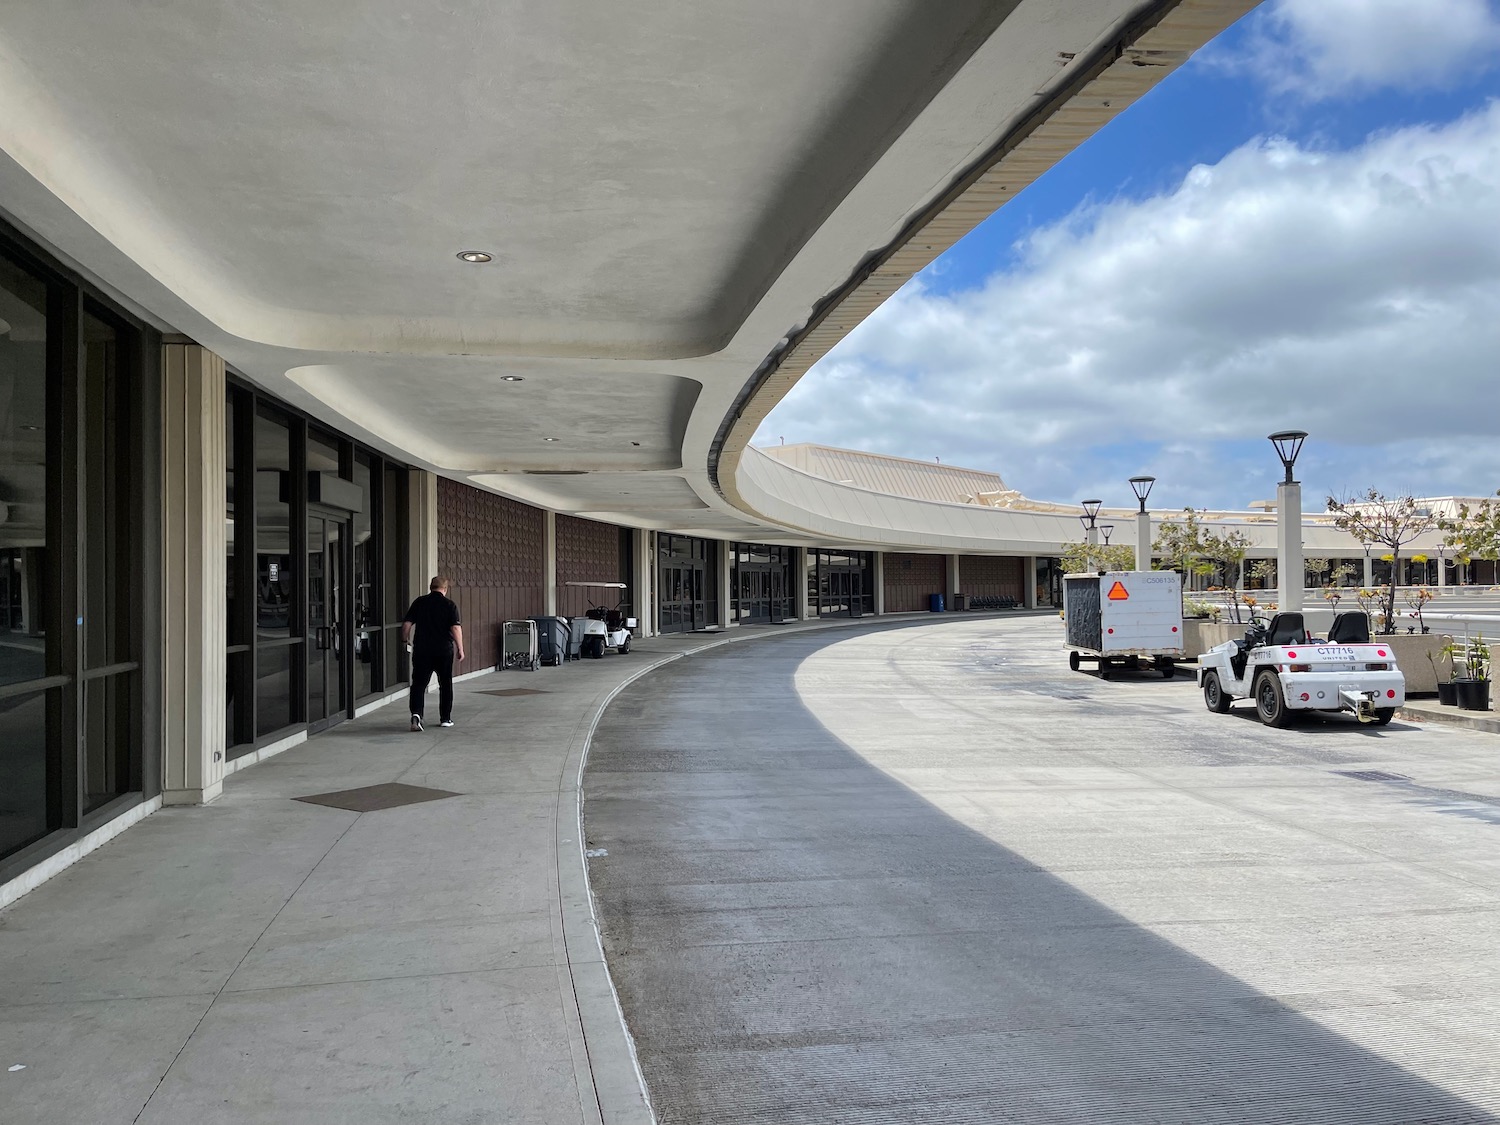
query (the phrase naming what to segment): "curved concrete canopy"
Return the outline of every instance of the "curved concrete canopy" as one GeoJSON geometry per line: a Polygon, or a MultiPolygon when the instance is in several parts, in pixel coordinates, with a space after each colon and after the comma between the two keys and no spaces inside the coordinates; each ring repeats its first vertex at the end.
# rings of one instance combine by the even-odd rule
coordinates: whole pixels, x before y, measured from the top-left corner
{"type": "Polygon", "coordinates": [[[394,455],[526,500],[641,526],[800,542],[806,525],[749,504],[734,482],[749,430],[812,361],[910,276],[1247,8],[1252,0],[852,0],[614,4],[598,0],[452,0],[432,10],[393,0],[238,5],[159,0],[147,7],[62,1],[12,5],[0,30],[0,199],[12,219],[148,316],[213,348],[248,378],[394,455]],[[457,260],[469,248],[494,255],[484,266],[457,260]]]}

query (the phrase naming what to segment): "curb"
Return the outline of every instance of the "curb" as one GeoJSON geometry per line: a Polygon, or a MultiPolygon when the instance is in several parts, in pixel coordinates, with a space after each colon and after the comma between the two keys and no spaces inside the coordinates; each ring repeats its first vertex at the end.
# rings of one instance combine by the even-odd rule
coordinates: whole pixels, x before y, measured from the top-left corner
{"type": "Polygon", "coordinates": [[[1500,734],[1500,718],[1485,717],[1480,713],[1472,713],[1417,706],[1407,704],[1399,710],[1398,717],[1411,721],[1433,722],[1462,727],[1493,734],[1500,734]]]}

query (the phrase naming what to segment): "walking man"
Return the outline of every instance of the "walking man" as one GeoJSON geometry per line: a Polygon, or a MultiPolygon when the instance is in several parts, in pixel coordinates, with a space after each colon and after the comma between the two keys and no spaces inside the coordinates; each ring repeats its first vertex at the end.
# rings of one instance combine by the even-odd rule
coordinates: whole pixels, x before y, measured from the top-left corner
{"type": "Polygon", "coordinates": [[[451,582],[445,575],[431,578],[429,594],[415,599],[405,616],[402,635],[404,642],[412,646],[412,677],[410,693],[411,731],[423,731],[424,698],[432,675],[436,673],[439,686],[440,727],[453,727],[453,666],[465,659],[460,615],[456,604],[446,596],[451,582]]]}

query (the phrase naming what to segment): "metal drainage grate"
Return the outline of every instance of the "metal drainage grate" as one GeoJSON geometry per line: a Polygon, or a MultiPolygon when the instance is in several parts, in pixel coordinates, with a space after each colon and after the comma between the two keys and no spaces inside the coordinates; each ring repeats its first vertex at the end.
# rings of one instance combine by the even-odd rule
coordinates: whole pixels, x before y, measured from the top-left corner
{"type": "Polygon", "coordinates": [[[1334,771],[1339,775],[1358,780],[1383,782],[1398,781],[1411,781],[1408,776],[1377,770],[1364,770],[1362,771],[1334,771]]]}
{"type": "Polygon", "coordinates": [[[511,688],[513,689],[485,690],[474,692],[474,694],[483,694],[498,697],[512,697],[543,694],[548,694],[547,690],[527,688],[511,688]]]}
{"type": "Polygon", "coordinates": [[[459,795],[454,792],[397,783],[384,783],[376,785],[293,798],[297,801],[363,813],[443,799],[459,795]]]}

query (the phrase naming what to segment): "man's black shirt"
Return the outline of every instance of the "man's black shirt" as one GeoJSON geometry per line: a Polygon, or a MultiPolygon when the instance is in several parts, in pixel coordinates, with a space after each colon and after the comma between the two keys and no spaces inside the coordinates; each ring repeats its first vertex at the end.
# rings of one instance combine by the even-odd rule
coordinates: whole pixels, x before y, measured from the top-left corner
{"type": "Polygon", "coordinates": [[[439,591],[433,591],[414,600],[403,620],[414,624],[413,651],[433,655],[446,654],[453,642],[450,627],[461,624],[458,608],[455,603],[439,591]]]}

